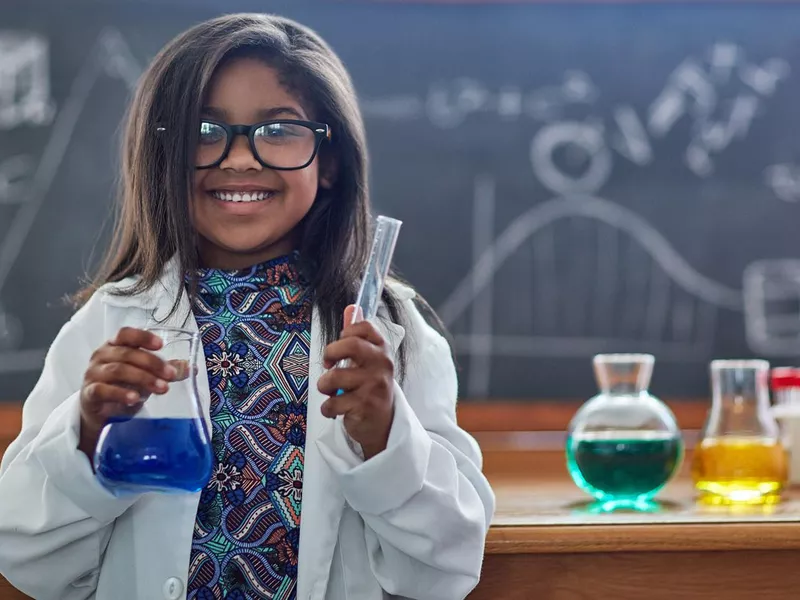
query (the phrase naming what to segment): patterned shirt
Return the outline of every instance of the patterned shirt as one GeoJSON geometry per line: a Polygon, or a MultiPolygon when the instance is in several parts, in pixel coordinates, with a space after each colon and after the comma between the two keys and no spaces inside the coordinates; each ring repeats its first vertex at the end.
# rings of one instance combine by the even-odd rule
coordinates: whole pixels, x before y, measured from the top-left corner
{"type": "Polygon", "coordinates": [[[191,552],[188,599],[208,600],[295,599],[306,426],[311,304],[307,284],[299,273],[296,253],[242,270],[232,271],[201,269],[193,310],[201,333],[211,395],[210,407],[215,466],[211,479],[201,495],[191,552]]]}

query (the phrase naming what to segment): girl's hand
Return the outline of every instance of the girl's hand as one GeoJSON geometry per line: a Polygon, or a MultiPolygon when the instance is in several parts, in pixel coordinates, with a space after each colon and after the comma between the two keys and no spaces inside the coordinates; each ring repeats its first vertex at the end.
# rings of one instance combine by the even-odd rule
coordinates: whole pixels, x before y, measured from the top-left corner
{"type": "MultiPolygon", "coordinates": [[[[344,415],[344,425],[349,435],[361,445],[366,460],[386,449],[393,416],[393,397],[394,363],[387,353],[384,339],[371,323],[366,320],[345,326],[339,340],[328,345],[323,356],[325,368],[330,370],[319,378],[318,391],[331,397],[322,404],[321,411],[325,417],[334,418],[339,415],[344,415]],[[349,359],[350,365],[344,368],[333,368],[340,360],[349,359]],[[339,389],[344,390],[342,395],[336,396],[339,389]]],[[[351,306],[345,310],[345,323],[350,323],[355,307],[351,306]]]]}
{"type": "Polygon", "coordinates": [[[175,366],[168,364],[147,350],[157,351],[164,344],[158,336],[143,330],[125,327],[121,329],[115,337],[94,352],[86,372],[80,394],[81,416],[81,431],[79,447],[91,460],[101,431],[108,419],[115,416],[124,415],[130,416],[136,413],[150,394],[164,394],[168,388],[168,381],[174,380],[178,374],[175,366]]]}

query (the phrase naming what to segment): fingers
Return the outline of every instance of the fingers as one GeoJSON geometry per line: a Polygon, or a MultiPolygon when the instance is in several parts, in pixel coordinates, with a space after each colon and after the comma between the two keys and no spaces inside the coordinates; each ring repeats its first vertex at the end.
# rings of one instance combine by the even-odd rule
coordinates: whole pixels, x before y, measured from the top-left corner
{"type": "Polygon", "coordinates": [[[102,364],[115,363],[123,363],[131,365],[148,372],[161,379],[174,380],[179,372],[175,365],[181,361],[170,361],[174,364],[169,364],[150,352],[141,349],[107,344],[99,349],[93,357],[93,362],[102,364]]]}
{"type": "Polygon", "coordinates": [[[344,390],[345,392],[356,389],[365,383],[366,375],[363,369],[353,368],[337,368],[324,373],[319,379],[317,385],[319,391],[324,395],[333,396],[337,394],[339,390],[344,390]]]}
{"type": "Polygon", "coordinates": [[[114,406],[120,407],[125,406],[134,406],[142,404],[142,397],[138,392],[115,385],[102,382],[93,382],[86,386],[83,391],[84,397],[88,403],[95,406],[95,412],[99,415],[106,413],[113,414],[114,406]]]}
{"type": "Polygon", "coordinates": [[[339,396],[333,396],[329,398],[321,404],[320,408],[321,414],[327,418],[334,418],[340,415],[348,415],[352,418],[357,413],[357,409],[363,402],[353,395],[345,393],[339,396]]]}
{"type": "Polygon", "coordinates": [[[87,375],[87,379],[93,382],[113,384],[131,388],[138,391],[159,394],[165,393],[168,389],[168,385],[165,380],[153,375],[151,372],[130,364],[121,362],[114,362],[91,366],[87,375]]]}
{"type": "Polygon", "coordinates": [[[168,365],[173,367],[175,370],[175,374],[173,378],[172,376],[172,381],[182,381],[188,378],[190,374],[189,362],[186,360],[174,359],[167,361],[168,365]]]}
{"type": "Polygon", "coordinates": [[[382,363],[392,364],[385,350],[385,345],[382,337],[369,323],[363,322],[353,326],[352,330],[345,330],[340,339],[328,345],[323,354],[324,368],[329,369],[342,360],[348,359],[360,366],[366,366],[372,364],[387,366],[382,363]]]}
{"type": "Polygon", "coordinates": [[[380,346],[384,346],[384,338],[373,324],[368,321],[361,321],[354,324],[348,325],[345,326],[340,336],[340,339],[345,339],[351,337],[359,337],[375,345],[380,346]]]}
{"type": "Polygon", "coordinates": [[[91,460],[102,428],[108,421],[116,417],[132,417],[143,407],[143,398],[135,391],[118,386],[102,382],[93,382],[84,386],[81,392],[81,427],[79,447],[91,460]]]}
{"type": "Polygon", "coordinates": [[[342,360],[349,360],[352,364],[363,367],[376,367],[393,369],[393,363],[384,349],[358,337],[351,337],[333,342],[326,347],[323,354],[324,369],[331,369],[342,360]]]}
{"type": "Polygon", "coordinates": [[[118,414],[143,403],[152,394],[163,394],[168,391],[168,382],[188,376],[188,365],[183,361],[174,361],[166,362],[149,350],[158,350],[162,345],[162,340],[150,332],[133,328],[122,328],[115,337],[96,351],[85,374],[82,395],[82,407],[97,418],[107,414],[118,414]]]}
{"type": "Polygon", "coordinates": [[[142,348],[155,351],[160,349],[163,345],[161,338],[151,332],[139,329],[128,327],[123,327],[109,343],[110,345],[119,346],[125,346],[133,348],[142,348]]]}
{"type": "Polygon", "coordinates": [[[349,359],[358,364],[363,365],[373,354],[374,348],[370,349],[369,345],[376,347],[384,353],[385,341],[383,337],[373,324],[368,321],[363,321],[363,312],[361,308],[350,304],[344,311],[344,328],[338,341],[331,344],[327,347],[323,356],[325,369],[331,369],[339,360],[349,359]],[[340,343],[351,338],[356,338],[365,341],[368,345],[361,344],[356,342],[340,343]],[[355,323],[351,323],[355,312],[357,318],[355,323]]]}
{"type": "Polygon", "coordinates": [[[345,308],[344,315],[344,321],[345,327],[355,322],[363,321],[363,311],[361,307],[357,307],[354,305],[350,305],[345,308]],[[354,317],[354,312],[355,313],[355,320],[354,317]]]}
{"type": "MultiPolygon", "coordinates": [[[[164,342],[154,333],[139,329],[127,327],[121,329],[114,338],[105,344],[94,353],[84,377],[84,382],[81,392],[81,427],[96,436],[107,419],[118,416],[132,416],[139,411],[147,398],[152,394],[163,394],[168,391],[168,382],[185,379],[189,374],[189,366],[186,361],[174,360],[166,362],[152,352],[162,348],[164,342]]],[[[92,447],[97,439],[92,439],[85,447],[92,447]]]]}

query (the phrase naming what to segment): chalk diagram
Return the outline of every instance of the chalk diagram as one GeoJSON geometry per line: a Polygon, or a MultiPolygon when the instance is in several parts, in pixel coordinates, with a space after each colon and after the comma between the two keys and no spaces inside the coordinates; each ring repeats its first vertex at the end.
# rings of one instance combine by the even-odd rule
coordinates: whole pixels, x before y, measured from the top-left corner
{"type": "Polygon", "coordinates": [[[49,65],[49,42],[40,35],[18,32],[0,31],[0,54],[3,58],[0,62],[0,129],[8,129],[25,124],[45,125],[51,122],[55,109],[50,92],[49,65]]]}
{"type": "MultiPolygon", "coordinates": [[[[457,127],[475,114],[493,114],[502,119],[530,118],[542,125],[531,140],[529,158],[534,175],[554,196],[524,212],[502,231],[495,232],[496,188],[492,176],[482,175],[474,181],[472,267],[437,309],[447,325],[460,324],[455,337],[456,350],[471,357],[467,394],[486,395],[491,379],[492,356],[584,356],[619,343],[630,349],[644,345],[665,360],[683,360],[706,350],[720,311],[738,311],[744,315],[747,342],[753,350],[767,356],[800,353],[800,258],[754,262],[744,271],[741,290],[724,286],[695,271],[654,227],[632,211],[600,196],[617,159],[644,166],[656,159],[651,141],[667,134],[680,119],[691,119],[693,132],[684,154],[684,164],[700,179],[713,175],[714,157],[745,137],[768,100],[790,72],[782,58],[752,64],[736,44],[718,43],[703,60],[688,58],[671,73],[662,91],[642,116],[630,105],[615,106],[609,123],[597,118],[574,119],[567,109],[578,106],[590,109],[600,93],[587,74],[577,70],[565,72],[561,83],[526,93],[513,85],[494,91],[471,79],[435,84],[426,98],[411,95],[363,100],[364,116],[399,121],[425,119],[440,128],[457,127]],[[493,329],[493,279],[527,247],[532,257],[528,289],[532,299],[527,328],[511,334],[493,329]],[[561,244],[569,243],[576,227],[591,233],[588,260],[570,266],[564,278],[553,273],[561,244]],[[619,275],[614,266],[633,256],[629,284],[649,300],[625,307],[622,314],[611,314],[616,301],[610,282],[619,275]],[[721,99],[717,89],[733,80],[740,84],[733,98],[721,99]],[[585,306],[576,290],[592,294],[593,302],[585,306]]],[[[14,104],[0,127],[53,123],[42,157],[15,156],[0,162],[0,205],[18,205],[8,231],[0,241],[0,374],[40,369],[46,349],[20,350],[24,334],[19,318],[2,310],[2,291],[52,184],[84,107],[97,81],[106,75],[133,89],[142,69],[118,31],[102,32],[57,113],[53,108],[46,75],[46,43],[40,39],[24,51],[39,61],[30,86],[9,91],[8,79],[32,61],[3,59],[0,68],[0,111],[14,104]],[[20,94],[20,89],[40,91],[20,94]]],[[[781,201],[800,201],[800,168],[775,164],[765,170],[765,180],[781,201]]],[[[25,44],[19,33],[0,34],[0,49],[25,44]]]]}
{"type": "MultiPolygon", "coordinates": [[[[496,188],[492,176],[480,175],[474,182],[472,249],[472,267],[436,310],[453,333],[457,352],[470,358],[466,394],[480,398],[490,391],[492,357],[581,357],[605,351],[647,351],[657,353],[659,360],[684,361],[704,356],[710,350],[720,310],[743,313],[746,340],[752,351],[768,356],[800,354],[800,259],[756,261],[744,270],[741,290],[723,285],[696,271],[658,230],[634,212],[600,196],[616,161],[622,158],[642,167],[656,159],[652,141],[666,136],[681,119],[690,119],[691,135],[683,156],[684,165],[700,179],[714,174],[714,158],[736,142],[744,140],[768,101],[791,71],[786,61],[775,57],[758,64],[748,60],[741,46],[723,41],[712,45],[703,59],[687,58],[674,69],[660,92],[641,117],[631,105],[616,105],[609,120],[595,117],[573,118],[574,108],[591,109],[600,93],[586,72],[568,70],[559,84],[526,92],[510,86],[493,91],[476,80],[462,79],[433,85],[426,98],[403,96],[367,101],[366,116],[399,121],[422,118],[442,129],[457,127],[475,115],[492,115],[500,119],[530,119],[541,123],[530,144],[529,160],[535,178],[555,195],[525,211],[500,232],[495,231],[496,188]],[[515,292],[526,299],[530,314],[520,314],[513,331],[499,330],[494,322],[495,280],[505,267],[513,269],[515,292]]],[[[779,199],[788,202],[800,201],[800,167],[773,164],[764,171],[765,181],[779,199]]]]}
{"type": "Polygon", "coordinates": [[[473,267],[436,310],[447,326],[453,329],[456,352],[471,357],[466,392],[476,397],[489,391],[492,357],[580,357],[614,350],[655,352],[660,360],[681,362],[704,356],[710,348],[720,310],[743,312],[747,342],[752,350],[765,356],[786,356],[800,353],[800,259],[765,260],[752,263],[744,270],[741,290],[725,286],[696,271],[654,227],[633,212],[601,197],[578,194],[557,197],[528,209],[493,239],[493,215],[496,202],[493,179],[483,176],[476,179],[473,209],[473,267]],[[528,245],[531,264],[528,278],[516,276],[516,284],[525,290],[531,314],[519,314],[519,332],[494,331],[495,276],[513,256],[528,245]],[[584,261],[559,262],[559,254],[579,235],[583,240],[584,261]],[[618,265],[627,265],[622,276],[618,265]]]}
{"type": "Polygon", "coordinates": [[[45,124],[52,120],[50,135],[38,162],[27,156],[14,156],[0,163],[0,208],[5,204],[19,204],[0,245],[0,373],[32,371],[40,369],[47,349],[19,349],[25,333],[19,318],[3,310],[2,291],[43,204],[66,153],[75,128],[96,83],[104,75],[121,81],[129,90],[133,90],[141,72],[141,68],[118,30],[108,29],[101,32],[88,57],[79,70],[60,109],[55,113],[49,90],[48,44],[39,36],[17,32],[0,32],[0,129],[8,129],[25,124],[45,124]]]}

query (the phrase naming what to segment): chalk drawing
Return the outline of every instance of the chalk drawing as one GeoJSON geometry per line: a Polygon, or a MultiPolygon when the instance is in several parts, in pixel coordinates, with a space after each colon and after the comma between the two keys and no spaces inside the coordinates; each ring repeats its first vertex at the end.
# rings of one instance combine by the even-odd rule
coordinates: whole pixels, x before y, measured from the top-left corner
{"type": "Polygon", "coordinates": [[[55,110],[50,90],[49,55],[49,41],[42,36],[25,32],[9,31],[0,31],[0,129],[8,130],[24,125],[43,125],[51,123],[55,110]]]}
{"type": "MultiPolygon", "coordinates": [[[[68,94],[53,123],[49,138],[24,195],[5,236],[0,242],[0,294],[8,281],[9,275],[19,256],[47,196],[68,149],[75,128],[87,102],[100,77],[105,74],[122,80],[128,89],[132,90],[141,71],[123,38],[116,30],[110,29],[102,32],[72,83],[68,94]]],[[[4,371],[27,371],[39,369],[45,350],[34,350],[23,352],[15,349],[0,352],[0,365],[5,365],[4,371]]],[[[21,343],[24,335],[18,318],[4,311],[0,305],[0,325],[6,345],[13,349],[21,343]]]]}

